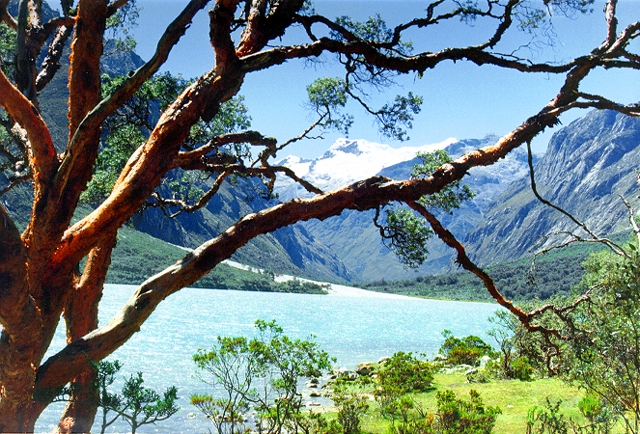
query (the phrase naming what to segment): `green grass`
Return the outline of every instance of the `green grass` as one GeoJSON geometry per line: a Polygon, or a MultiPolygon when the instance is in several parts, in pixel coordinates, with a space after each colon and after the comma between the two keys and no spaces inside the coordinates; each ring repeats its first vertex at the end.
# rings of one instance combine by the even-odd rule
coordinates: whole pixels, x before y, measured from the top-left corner
{"type": "MultiPolygon", "coordinates": [[[[414,399],[429,411],[434,411],[436,407],[436,393],[440,390],[451,389],[460,397],[468,399],[470,390],[475,389],[481,396],[485,406],[498,406],[502,412],[497,419],[493,434],[512,434],[519,433],[524,434],[526,429],[527,413],[532,406],[545,407],[547,396],[553,402],[561,399],[560,413],[567,419],[571,418],[579,423],[587,422],[578,410],[578,403],[584,395],[582,391],[557,379],[541,379],[529,382],[524,382],[517,380],[493,380],[489,383],[475,384],[468,383],[464,374],[460,373],[449,374],[437,373],[434,377],[434,389],[430,392],[414,395],[414,399]]],[[[369,413],[364,417],[362,427],[364,432],[374,434],[386,434],[391,424],[390,420],[385,420],[380,416],[378,404],[371,401],[369,413]]]]}

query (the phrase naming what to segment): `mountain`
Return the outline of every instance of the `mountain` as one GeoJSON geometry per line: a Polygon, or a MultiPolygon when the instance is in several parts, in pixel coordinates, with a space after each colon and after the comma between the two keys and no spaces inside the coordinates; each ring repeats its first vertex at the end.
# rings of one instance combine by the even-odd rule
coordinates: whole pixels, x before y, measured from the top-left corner
{"type": "MultiPolygon", "coordinates": [[[[453,137],[440,143],[426,145],[418,147],[405,147],[395,148],[385,144],[381,144],[364,140],[353,140],[340,138],[320,157],[310,160],[290,155],[275,164],[288,167],[298,175],[324,191],[330,191],[350,184],[358,180],[374,176],[384,169],[415,158],[417,152],[428,152],[443,148],[457,141],[453,137]]],[[[279,180],[276,185],[276,189],[281,200],[285,201],[295,197],[306,197],[311,195],[298,184],[288,178],[279,180]]]]}
{"type": "MultiPolygon", "coordinates": [[[[554,134],[544,156],[535,166],[535,178],[537,187],[542,197],[567,210],[599,235],[606,236],[629,228],[628,211],[621,198],[626,198],[637,210],[638,202],[637,170],[640,159],[640,120],[611,111],[593,111],[554,134]]],[[[484,219],[465,239],[465,245],[480,264],[488,264],[521,257],[534,249],[554,245],[567,239],[562,231],[573,231],[584,236],[567,217],[541,203],[533,196],[528,177],[516,182],[492,203],[484,219]]]]}
{"type": "MultiPolygon", "coordinates": [[[[264,198],[255,192],[259,189],[259,183],[250,179],[240,179],[235,186],[225,182],[219,191],[203,209],[190,214],[184,213],[170,219],[164,216],[158,208],[148,208],[134,217],[132,223],[136,229],[173,244],[193,248],[218,235],[245,215],[277,203],[273,200],[264,198]]],[[[258,236],[236,252],[233,257],[235,261],[275,272],[329,281],[350,281],[351,277],[345,266],[330,250],[315,239],[301,226],[292,226],[279,229],[269,234],[258,236]]]]}
{"type": "MultiPolygon", "coordinates": [[[[340,139],[321,157],[309,161],[290,156],[280,162],[291,168],[298,175],[326,190],[342,186],[361,178],[378,174],[395,179],[407,179],[414,165],[421,161],[414,156],[419,151],[431,151],[444,148],[454,159],[466,152],[495,143],[498,138],[491,135],[479,140],[460,140],[450,139],[441,143],[419,147],[393,148],[389,146],[361,140],[340,139]]],[[[301,222],[294,227],[303,227],[320,242],[330,248],[345,265],[354,281],[369,281],[383,279],[409,278],[415,273],[406,269],[389,249],[383,244],[378,230],[373,224],[374,211],[365,212],[345,211],[341,215],[322,221],[301,222]]],[[[478,193],[476,197],[451,214],[443,214],[439,216],[444,224],[457,236],[463,236],[480,222],[493,199],[515,181],[527,175],[527,158],[525,150],[517,150],[491,168],[475,167],[463,181],[478,193]]],[[[446,272],[452,268],[452,251],[436,238],[429,242],[429,261],[419,269],[420,274],[446,272]]],[[[303,196],[307,193],[291,182],[278,184],[277,192],[282,199],[303,196]]]]}

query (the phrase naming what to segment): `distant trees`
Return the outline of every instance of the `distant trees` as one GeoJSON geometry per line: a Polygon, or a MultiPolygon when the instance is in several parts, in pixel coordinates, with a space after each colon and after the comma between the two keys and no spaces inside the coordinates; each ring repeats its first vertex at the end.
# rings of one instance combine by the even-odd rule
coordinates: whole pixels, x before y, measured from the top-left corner
{"type": "MultiPolygon", "coordinates": [[[[24,230],[20,230],[4,205],[0,205],[0,432],[32,432],[38,417],[65,386],[70,385],[71,395],[58,429],[62,432],[89,432],[95,416],[96,371],[92,368],[128,341],[164,299],[199,279],[254,237],[303,220],[328,218],[348,209],[381,209],[393,201],[412,210],[405,220],[424,233],[426,227],[456,251],[458,263],[481,278],[491,296],[516,315],[528,328],[540,330],[533,314],[517,308],[502,295],[489,276],[470,261],[462,246],[432,214],[430,199],[461,180],[472,166],[490,165],[559,121],[561,114],[580,108],[612,109],[632,116],[640,113],[638,105],[625,106],[600,95],[585,93],[580,85],[594,73],[638,69],[637,45],[640,23],[636,21],[620,27],[614,0],[606,1],[602,42],[590,52],[558,63],[539,63],[507,44],[519,28],[533,33],[557,15],[589,12],[592,0],[433,1],[414,19],[391,28],[377,16],[363,22],[319,16],[304,0],[190,0],[166,29],[149,61],[125,77],[103,83],[100,65],[110,31],[127,22],[133,0],[60,0],[61,16],[45,20],[41,0],[19,0],[15,17],[7,11],[8,0],[0,0],[0,194],[9,195],[25,183],[33,195],[24,230]],[[554,98],[493,144],[406,180],[372,177],[332,192],[322,192],[287,168],[273,165],[274,158],[286,145],[320,133],[327,128],[347,129],[352,119],[343,110],[348,99],[364,105],[386,136],[404,138],[422,99],[411,92],[377,108],[367,105],[369,89],[383,89],[400,73],[422,77],[426,71],[450,63],[464,62],[534,74],[553,74],[565,78],[554,98]],[[260,179],[269,195],[277,176],[288,176],[314,195],[309,199],[288,201],[243,217],[220,234],[145,281],[107,324],[98,324],[98,310],[118,231],[142,206],[161,206],[170,214],[198,209],[216,194],[221,184],[239,175],[260,179]],[[249,130],[245,123],[226,119],[230,103],[241,114],[238,95],[247,76],[288,62],[313,59],[327,57],[344,67],[344,77],[319,80],[308,87],[309,103],[315,117],[299,136],[280,144],[267,133],[249,130]],[[135,105],[144,93],[164,78],[156,75],[195,15],[210,5],[208,39],[213,67],[201,76],[182,84],[158,107],[157,117],[134,119],[135,105]],[[38,95],[60,71],[62,56],[69,50],[67,134],[55,143],[38,95]],[[438,38],[437,45],[415,48],[406,39],[409,33],[429,44],[429,30],[445,22],[462,25],[480,19],[492,31],[461,47],[438,38]],[[66,324],[67,346],[49,357],[44,358],[61,317],[66,324]],[[77,212],[82,198],[94,206],[88,216],[77,212]],[[194,189],[182,187],[201,177],[207,180],[194,189]],[[122,114],[133,123],[117,124],[122,114]],[[217,129],[217,123],[236,128],[217,129]],[[298,26],[303,32],[287,32],[298,26]]],[[[395,233],[406,234],[404,225],[395,225],[395,233]]],[[[416,250],[399,246],[417,260],[416,250]]]]}

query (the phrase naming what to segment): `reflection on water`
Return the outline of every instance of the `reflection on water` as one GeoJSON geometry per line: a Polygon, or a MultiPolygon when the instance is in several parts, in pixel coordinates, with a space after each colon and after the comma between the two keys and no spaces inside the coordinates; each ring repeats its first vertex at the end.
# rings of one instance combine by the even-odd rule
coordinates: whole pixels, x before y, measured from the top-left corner
{"type": "MultiPolygon", "coordinates": [[[[198,413],[188,402],[191,393],[204,393],[207,389],[193,378],[194,366],[191,358],[198,348],[208,348],[218,335],[228,336],[253,335],[255,319],[275,320],[283,327],[286,334],[294,338],[307,338],[312,333],[321,347],[337,358],[339,367],[353,368],[360,361],[376,361],[397,351],[424,353],[433,357],[443,340],[441,333],[446,327],[459,337],[473,334],[486,338],[486,331],[491,327],[487,320],[497,307],[490,304],[437,301],[400,297],[359,297],[357,291],[345,289],[328,296],[266,293],[197,289],[188,288],[166,299],[136,335],[112,356],[124,364],[121,377],[142,370],[146,385],[159,391],[173,385],[178,386],[182,410],[170,419],[159,424],[142,427],[139,432],[152,433],[206,432],[211,425],[200,417],[188,417],[189,413],[198,413]]],[[[105,323],[131,294],[135,287],[122,285],[107,285],[100,314],[101,323],[105,323]]],[[[64,405],[60,404],[47,410],[37,425],[37,432],[49,432],[56,422],[64,405]]],[[[53,346],[59,350],[64,344],[64,338],[60,329],[53,346]]],[[[127,424],[113,424],[111,432],[127,432],[127,424]]]]}

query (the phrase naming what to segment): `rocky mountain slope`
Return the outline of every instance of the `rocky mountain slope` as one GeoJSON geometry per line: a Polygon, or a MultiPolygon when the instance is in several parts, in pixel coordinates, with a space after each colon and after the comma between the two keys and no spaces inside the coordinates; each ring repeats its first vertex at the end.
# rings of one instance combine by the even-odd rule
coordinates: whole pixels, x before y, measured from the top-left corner
{"type": "MultiPolygon", "coordinates": [[[[334,187],[328,180],[338,179],[340,183],[347,184],[365,176],[372,176],[377,168],[382,168],[377,174],[396,179],[406,179],[414,165],[420,161],[415,156],[416,150],[431,151],[443,148],[454,158],[474,149],[495,143],[498,137],[488,136],[480,140],[449,140],[440,144],[430,145],[419,148],[401,148],[396,154],[393,148],[361,140],[339,140],[322,156],[309,162],[289,157],[285,161],[297,174],[318,185],[334,187]],[[386,167],[384,163],[395,161],[404,160],[386,167]],[[358,165],[355,159],[362,156],[362,160],[358,165]]],[[[345,211],[339,216],[322,221],[311,221],[298,224],[333,251],[344,264],[355,281],[369,281],[383,279],[396,279],[414,276],[414,272],[405,268],[393,253],[382,242],[378,230],[372,223],[374,212],[345,211]]],[[[480,222],[490,202],[516,180],[527,175],[526,152],[518,149],[492,168],[475,168],[463,181],[478,193],[476,197],[451,214],[439,215],[444,224],[458,236],[463,236],[480,222]]],[[[421,274],[446,272],[453,267],[451,250],[436,238],[429,243],[429,261],[418,270],[421,274]]],[[[296,193],[288,184],[278,190],[281,196],[290,197],[296,193]]]]}
{"type": "MultiPolygon", "coordinates": [[[[640,119],[629,117],[609,111],[593,111],[562,129],[553,136],[544,156],[535,167],[535,179],[538,190],[543,197],[567,210],[600,235],[609,235],[616,232],[629,229],[628,213],[621,196],[638,208],[638,162],[640,158],[640,119]]],[[[580,234],[575,225],[566,216],[542,204],[533,196],[528,177],[516,182],[492,203],[482,222],[466,236],[465,245],[479,262],[485,264],[516,258],[528,253],[536,246],[547,247],[567,239],[565,234],[553,235],[565,231],[573,231],[580,234]]]]}
{"type": "MultiPolygon", "coordinates": [[[[627,228],[627,211],[618,194],[637,204],[637,162],[640,158],[640,121],[610,112],[592,112],[555,134],[544,157],[536,165],[536,178],[541,195],[564,207],[601,234],[608,234],[627,228]]],[[[233,256],[236,261],[283,273],[333,281],[364,281],[413,277],[414,273],[405,269],[381,241],[378,231],[372,223],[373,213],[345,212],[339,216],[323,221],[304,222],[255,239],[233,256]]],[[[469,252],[483,265],[523,256],[547,234],[576,229],[564,216],[538,202],[529,187],[526,151],[520,148],[492,167],[473,169],[463,181],[476,191],[477,196],[450,215],[440,215],[442,222],[465,243],[469,252]]],[[[414,164],[416,152],[446,149],[453,158],[473,149],[494,143],[497,137],[489,136],[479,140],[447,140],[441,143],[412,147],[397,148],[364,140],[339,139],[324,155],[309,161],[290,155],[280,161],[323,190],[338,188],[360,179],[379,174],[393,178],[407,178],[414,164]]],[[[135,217],[132,223],[135,228],[171,243],[191,248],[218,234],[243,216],[276,202],[268,202],[254,194],[256,184],[244,180],[233,186],[227,184],[205,209],[170,220],[162,216],[159,210],[150,208],[135,217]]],[[[64,64],[60,72],[41,94],[41,108],[59,148],[67,139],[66,101],[68,97],[66,68],[64,64]]],[[[453,268],[451,251],[435,238],[429,245],[430,259],[419,273],[440,273],[453,268]]],[[[143,61],[133,52],[105,56],[103,71],[112,74],[123,74],[141,65],[143,61]]],[[[24,186],[1,199],[12,213],[24,219],[29,215],[29,187],[24,186]]],[[[289,180],[276,184],[281,201],[305,196],[306,192],[289,180]]],[[[560,236],[546,240],[546,246],[562,240],[560,236]]],[[[47,8],[47,15],[56,13],[47,8]]]]}

